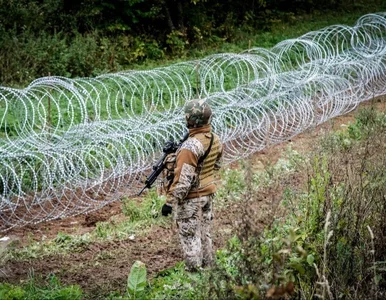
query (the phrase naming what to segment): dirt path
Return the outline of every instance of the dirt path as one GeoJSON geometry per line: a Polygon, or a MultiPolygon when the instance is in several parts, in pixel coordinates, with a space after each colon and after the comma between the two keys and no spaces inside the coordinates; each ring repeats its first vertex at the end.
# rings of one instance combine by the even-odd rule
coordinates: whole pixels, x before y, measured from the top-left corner
{"type": "MultiPolygon", "coordinates": [[[[182,254],[179,247],[176,232],[172,229],[154,225],[146,236],[137,237],[133,240],[117,241],[109,241],[91,244],[78,253],[71,253],[65,256],[61,255],[52,255],[43,259],[32,259],[28,261],[10,261],[0,270],[0,281],[16,283],[26,279],[31,269],[35,274],[45,276],[51,273],[57,274],[63,284],[79,284],[88,294],[91,299],[98,299],[98,295],[104,295],[107,291],[124,290],[128,274],[131,266],[136,259],[145,263],[150,276],[162,270],[173,266],[177,262],[182,260],[182,254]]],[[[122,215],[120,203],[115,202],[94,213],[62,220],[16,229],[6,234],[11,237],[20,241],[20,245],[26,245],[30,239],[38,240],[54,238],[60,232],[71,234],[81,234],[94,230],[96,222],[107,221],[113,216],[122,215]]],[[[354,119],[355,112],[337,118],[302,134],[289,141],[271,147],[252,156],[253,170],[262,170],[268,163],[274,164],[289,145],[300,153],[309,151],[321,135],[332,130],[337,130],[354,119]]],[[[232,235],[232,231],[237,225],[238,220],[243,217],[244,212],[240,204],[234,203],[225,211],[215,210],[215,219],[213,231],[214,244],[217,249],[223,247],[227,239],[232,235]]],[[[266,195],[254,204],[254,211],[260,211],[271,202],[273,196],[280,197],[280,189],[276,195],[266,195]]],[[[375,105],[378,110],[386,111],[386,101],[378,99],[362,105],[361,107],[375,105]]],[[[300,186],[304,183],[302,179],[293,177],[293,184],[300,186]]],[[[262,226],[270,221],[264,218],[260,221],[262,226]]],[[[230,167],[237,167],[236,163],[230,167]]]]}

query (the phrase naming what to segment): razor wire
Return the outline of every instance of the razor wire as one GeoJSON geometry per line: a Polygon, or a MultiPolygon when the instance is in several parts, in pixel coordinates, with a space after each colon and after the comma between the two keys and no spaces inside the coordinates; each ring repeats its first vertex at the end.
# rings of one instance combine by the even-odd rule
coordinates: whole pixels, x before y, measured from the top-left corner
{"type": "Polygon", "coordinates": [[[336,25],[306,34],[298,38],[282,41],[270,49],[254,48],[238,54],[229,53],[212,55],[200,60],[184,62],[152,70],[123,72],[90,78],[71,79],[62,77],[46,77],[37,79],[24,89],[0,87],[0,230],[91,212],[122,197],[135,195],[143,183],[143,179],[160,155],[163,145],[170,139],[178,140],[186,130],[183,110],[184,102],[196,98],[205,99],[213,109],[212,127],[224,144],[224,162],[228,163],[245,157],[268,146],[282,142],[333,117],[344,114],[356,108],[362,102],[386,93],[386,12],[362,16],[353,27],[336,25]]]}

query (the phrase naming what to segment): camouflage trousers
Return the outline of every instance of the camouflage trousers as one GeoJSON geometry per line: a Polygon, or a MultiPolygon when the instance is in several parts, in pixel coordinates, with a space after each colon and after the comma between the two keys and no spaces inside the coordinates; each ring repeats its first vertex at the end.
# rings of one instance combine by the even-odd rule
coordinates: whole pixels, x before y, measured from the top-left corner
{"type": "Polygon", "coordinates": [[[203,196],[199,198],[187,199],[181,204],[177,204],[176,214],[175,216],[179,233],[179,238],[185,259],[186,269],[193,271],[201,267],[210,266],[213,262],[213,251],[211,233],[210,235],[212,220],[213,220],[212,205],[214,194],[207,196],[203,196]]]}

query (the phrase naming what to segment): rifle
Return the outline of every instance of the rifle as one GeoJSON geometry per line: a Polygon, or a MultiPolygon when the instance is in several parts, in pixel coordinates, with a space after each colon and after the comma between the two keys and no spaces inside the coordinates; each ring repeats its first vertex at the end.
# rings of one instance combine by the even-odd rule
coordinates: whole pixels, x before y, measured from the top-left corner
{"type": "Polygon", "coordinates": [[[145,186],[142,189],[137,195],[137,196],[141,195],[143,191],[147,188],[150,189],[152,185],[167,165],[163,162],[168,154],[174,153],[179,149],[182,144],[189,136],[189,132],[187,132],[178,143],[172,141],[168,141],[163,148],[163,155],[156,163],[152,168],[153,168],[153,172],[148,176],[145,182],[145,186]]]}

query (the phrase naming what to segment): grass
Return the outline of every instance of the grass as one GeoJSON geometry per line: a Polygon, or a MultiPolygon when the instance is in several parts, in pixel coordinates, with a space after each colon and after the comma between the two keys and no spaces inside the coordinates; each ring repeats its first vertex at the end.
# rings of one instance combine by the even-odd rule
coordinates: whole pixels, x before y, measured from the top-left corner
{"type": "Polygon", "coordinates": [[[96,223],[95,229],[88,233],[80,235],[59,232],[55,238],[51,240],[39,241],[30,241],[27,246],[22,247],[18,247],[17,244],[12,247],[6,252],[2,254],[5,260],[24,260],[41,258],[53,255],[65,255],[71,253],[84,251],[91,244],[97,242],[123,240],[131,239],[138,235],[145,235],[150,230],[152,226],[159,225],[167,228],[171,226],[171,217],[165,217],[161,216],[161,208],[165,201],[164,197],[158,196],[155,190],[150,190],[140,203],[132,199],[127,198],[121,199],[123,216],[112,217],[109,221],[96,223]]]}
{"type": "Polygon", "coordinates": [[[0,283],[0,299],[7,300],[51,300],[55,299],[60,300],[79,300],[83,298],[83,293],[79,286],[75,285],[67,286],[62,286],[58,279],[55,275],[51,275],[45,279],[38,278],[32,274],[31,274],[28,280],[21,285],[17,286],[5,283],[0,283]],[[47,283],[41,283],[45,281],[47,283]]]}

